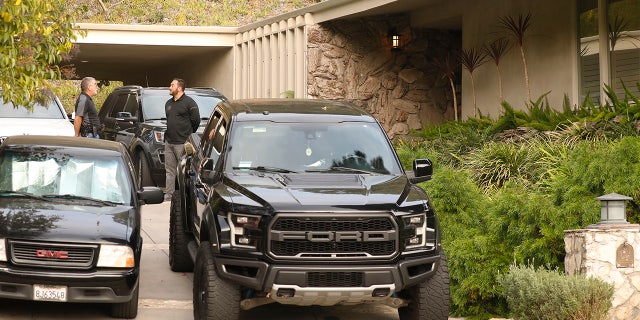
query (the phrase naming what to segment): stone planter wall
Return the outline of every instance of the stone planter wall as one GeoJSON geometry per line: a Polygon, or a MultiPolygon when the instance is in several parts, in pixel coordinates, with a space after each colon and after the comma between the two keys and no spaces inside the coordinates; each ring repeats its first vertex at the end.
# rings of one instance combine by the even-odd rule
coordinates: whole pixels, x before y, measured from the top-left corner
{"type": "Polygon", "coordinates": [[[640,319],[640,256],[637,251],[640,246],[640,225],[613,225],[607,228],[571,230],[565,231],[565,272],[570,275],[579,274],[596,277],[614,285],[614,292],[611,309],[608,316],[608,320],[617,320],[640,319]]]}
{"type": "Polygon", "coordinates": [[[430,63],[434,57],[443,56],[450,51],[458,49],[460,42],[459,33],[439,30],[414,30],[408,24],[408,17],[404,16],[390,17],[386,16],[378,19],[363,19],[336,21],[308,27],[308,95],[315,98],[335,100],[347,100],[372,113],[383,126],[392,140],[395,136],[408,134],[410,129],[420,130],[427,123],[437,123],[454,118],[452,91],[447,79],[430,63]],[[389,30],[394,28],[401,34],[404,45],[402,49],[397,51],[390,50],[389,30]]]}

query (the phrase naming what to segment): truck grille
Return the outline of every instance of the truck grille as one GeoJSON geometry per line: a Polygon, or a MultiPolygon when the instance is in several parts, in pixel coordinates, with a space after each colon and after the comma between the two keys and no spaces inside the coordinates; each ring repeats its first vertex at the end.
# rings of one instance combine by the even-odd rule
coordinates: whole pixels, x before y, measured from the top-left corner
{"type": "Polygon", "coordinates": [[[98,245],[81,245],[37,242],[13,241],[9,240],[9,249],[11,261],[14,265],[55,268],[89,269],[93,264],[96,256],[98,245]]]}
{"type": "Polygon", "coordinates": [[[364,287],[364,277],[362,272],[308,272],[307,275],[307,285],[310,287],[364,287]]]}
{"type": "Polygon", "coordinates": [[[269,235],[269,253],[276,258],[282,258],[307,260],[333,258],[344,260],[389,258],[398,252],[398,238],[397,225],[389,213],[364,215],[358,213],[339,215],[335,214],[309,215],[278,214],[271,224],[269,235]]]}

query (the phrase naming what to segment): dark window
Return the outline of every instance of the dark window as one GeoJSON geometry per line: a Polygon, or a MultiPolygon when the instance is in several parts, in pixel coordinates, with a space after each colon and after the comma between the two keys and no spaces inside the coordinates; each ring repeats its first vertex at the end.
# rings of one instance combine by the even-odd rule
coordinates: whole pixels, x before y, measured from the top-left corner
{"type": "Polygon", "coordinates": [[[109,117],[117,118],[119,112],[123,111],[128,97],[128,94],[121,94],[117,96],[115,104],[111,110],[109,112],[109,117]]]}
{"type": "Polygon", "coordinates": [[[213,134],[215,131],[217,125],[221,117],[219,110],[217,110],[213,112],[212,116],[209,120],[203,133],[203,138],[201,142],[201,147],[204,148],[204,144],[206,143],[213,138],[213,134]]]}
{"type": "Polygon", "coordinates": [[[133,117],[137,116],[138,110],[138,102],[137,95],[135,94],[129,94],[128,98],[124,107],[124,111],[130,113],[133,117]]]}

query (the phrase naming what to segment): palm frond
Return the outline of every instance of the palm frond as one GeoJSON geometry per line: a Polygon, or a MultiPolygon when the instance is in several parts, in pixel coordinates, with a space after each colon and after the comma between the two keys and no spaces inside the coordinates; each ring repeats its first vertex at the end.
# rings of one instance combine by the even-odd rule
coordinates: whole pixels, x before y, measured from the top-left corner
{"type": "Polygon", "coordinates": [[[496,65],[499,65],[500,60],[504,54],[508,52],[511,47],[511,43],[505,38],[498,38],[490,43],[483,46],[482,50],[486,56],[493,60],[496,65]]]}
{"type": "Polygon", "coordinates": [[[471,73],[480,66],[486,62],[487,55],[481,50],[477,50],[473,48],[468,49],[464,49],[460,52],[459,56],[462,66],[466,69],[471,73]]]}
{"type": "Polygon", "coordinates": [[[499,17],[500,25],[512,35],[518,45],[522,46],[524,42],[526,32],[531,26],[531,14],[530,12],[525,15],[519,14],[517,18],[511,16],[507,16],[499,17]]]}

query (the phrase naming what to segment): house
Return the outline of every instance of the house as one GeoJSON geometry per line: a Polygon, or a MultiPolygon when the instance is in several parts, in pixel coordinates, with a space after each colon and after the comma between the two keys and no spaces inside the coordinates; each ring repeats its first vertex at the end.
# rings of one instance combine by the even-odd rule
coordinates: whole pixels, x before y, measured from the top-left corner
{"type": "Polygon", "coordinates": [[[187,27],[79,24],[88,31],[87,36],[77,41],[81,51],[76,60],[78,74],[145,85],[167,85],[175,75],[185,78],[189,86],[213,86],[233,98],[283,97],[318,98],[349,100],[373,113],[391,136],[403,135],[426,124],[485,115],[496,117],[502,112],[501,102],[505,101],[517,109],[525,109],[530,101],[545,97],[552,108],[562,108],[564,101],[575,107],[588,98],[597,103],[605,101],[604,84],[611,85],[617,94],[624,94],[623,84],[636,96],[640,90],[640,5],[639,0],[536,0],[327,0],[311,6],[244,26],[234,27],[187,27]],[[501,55],[498,64],[488,58],[484,64],[472,64],[473,73],[458,65],[451,70],[452,82],[446,76],[446,61],[464,52],[471,58],[482,52],[482,47],[501,38],[509,40],[509,50],[501,55]],[[504,25],[510,23],[527,25],[521,48],[504,25]]]}

